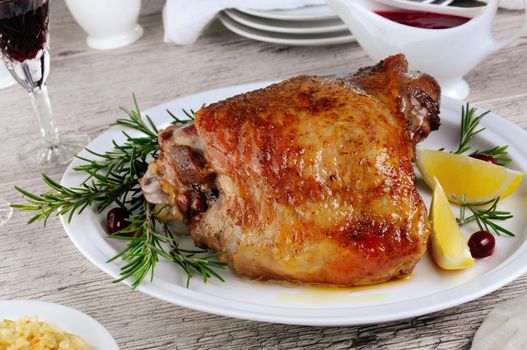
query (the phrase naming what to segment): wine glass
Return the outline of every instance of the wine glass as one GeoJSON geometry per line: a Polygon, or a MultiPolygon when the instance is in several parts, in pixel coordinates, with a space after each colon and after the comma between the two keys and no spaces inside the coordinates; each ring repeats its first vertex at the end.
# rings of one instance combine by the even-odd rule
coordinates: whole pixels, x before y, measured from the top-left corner
{"type": "Polygon", "coordinates": [[[30,166],[44,169],[66,164],[89,142],[88,136],[72,134],[66,135],[59,135],[53,119],[51,106],[46,87],[46,81],[49,71],[50,64],[48,44],[49,0],[0,0],[0,56],[15,80],[27,90],[40,126],[41,138],[40,142],[29,142],[22,150],[20,157],[23,162],[30,166]]]}

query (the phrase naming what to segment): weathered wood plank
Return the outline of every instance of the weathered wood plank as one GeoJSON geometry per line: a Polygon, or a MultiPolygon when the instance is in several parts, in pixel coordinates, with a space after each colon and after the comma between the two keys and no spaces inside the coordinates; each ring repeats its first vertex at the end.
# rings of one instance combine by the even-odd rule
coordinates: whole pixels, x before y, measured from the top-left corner
{"type": "MultiPolygon", "coordinates": [[[[498,303],[523,293],[527,286],[526,276],[489,295],[456,308],[404,321],[359,327],[307,327],[267,324],[221,317],[190,310],[159,301],[120,284],[111,284],[111,278],[92,265],[75,249],[57,220],[51,220],[47,228],[25,225],[29,215],[15,213],[12,219],[0,232],[0,299],[22,298],[44,300],[70,305],[94,316],[109,329],[123,349],[236,349],[240,348],[299,349],[307,347],[317,349],[453,349],[468,348],[472,337],[485,315],[498,303]]],[[[134,45],[112,51],[97,51],[87,48],[84,43],[85,35],[72,19],[62,1],[53,0],[52,12],[52,70],[49,81],[49,89],[60,129],[67,131],[76,130],[96,136],[119,115],[118,106],[130,106],[132,92],[136,94],[144,108],[181,96],[212,88],[261,80],[279,79],[298,74],[343,75],[372,62],[356,44],[329,47],[285,47],[251,41],[232,34],[217,24],[194,45],[181,47],[163,43],[159,11],[163,0],[143,0],[144,15],[140,20],[145,29],[145,36],[134,45]]],[[[490,109],[527,129],[527,38],[522,38],[517,46],[507,48],[489,57],[467,77],[472,87],[471,101],[490,109]]],[[[0,91],[0,134],[4,136],[0,153],[3,165],[0,171],[0,196],[14,202],[20,200],[12,186],[18,185],[37,192],[43,190],[38,171],[27,169],[18,161],[17,152],[29,138],[38,138],[27,95],[20,87],[0,91]]],[[[522,16],[515,12],[503,11],[495,25],[495,30],[500,36],[518,26],[522,16]]],[[[63,168],[49,172],[55,178],[60,178],[63,168]]]]}

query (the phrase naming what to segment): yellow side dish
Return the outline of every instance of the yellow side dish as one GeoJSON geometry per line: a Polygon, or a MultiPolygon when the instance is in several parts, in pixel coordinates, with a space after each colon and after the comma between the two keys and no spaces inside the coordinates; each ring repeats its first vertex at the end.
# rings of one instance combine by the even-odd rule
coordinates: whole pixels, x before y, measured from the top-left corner
{"type": "Polygon", "coordinates": [[[16,321],[8,320],[4,320],[0,322],[0,350],[89,350],[90,348],[87,343],[78,336],[68,333],[62,331],[50,324],[39,320],[38,315],[30,319],[27,317],[23,317],[16,321]]]}

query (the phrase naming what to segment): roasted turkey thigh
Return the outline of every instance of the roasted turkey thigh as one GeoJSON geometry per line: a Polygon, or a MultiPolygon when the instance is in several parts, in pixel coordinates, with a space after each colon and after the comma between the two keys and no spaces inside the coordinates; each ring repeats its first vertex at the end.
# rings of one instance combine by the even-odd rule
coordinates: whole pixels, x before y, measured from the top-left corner
{"type": "Polygon", "coordinates": [[[166,219],[185,224],[197,245],[223,252],[222,258],[242,277],[347,286],[381,282],[409,274],[425,251],[430,229],[425,206],[414,185],[413,161],[415,144],[439,126],[438,112],[440,91],[435,79],[423,74],[408,74],[405,56],[396,55],[344,79],[334,79],[316,76],[299,76],[259,90],[236,96],[200,109],[196,114],[195,123],[184,127],[170,127],[160,134],[161,155],[151,166],[142,183],[146,199],[157,204],[169,204],[166,219]]]}

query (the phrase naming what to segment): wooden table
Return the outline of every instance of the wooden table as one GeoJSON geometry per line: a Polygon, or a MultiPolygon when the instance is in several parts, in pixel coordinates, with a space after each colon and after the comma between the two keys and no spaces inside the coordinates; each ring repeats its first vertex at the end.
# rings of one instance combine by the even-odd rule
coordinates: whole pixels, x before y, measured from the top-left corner
{"type": "MultiPolygon", "coordinates": [[[[111,284],[112,278],[93,266],[71,243],[58,220],[52,219],[46,228],[36,225],[26,225],[28,215],[17,212],[6,226],[0,229],[0,299],[33,299],[60,303],[82,310],[99,320],[114,336],[122,349],[132,349],[309,348],[448,349],[469,348],[473,335],[487,313],[498,304],[523,292],[527,287],[527,280],[525,276],[489,295],[458,307],[405,321],[359,327],[306,327],[261,323],[221,317],[179,307],[131,290],[123,284],[111,284]]],[[[132,93],[136,94],[144,108],[181,96],[213,88],[261,80],[280,79],[299,74],[344,75],[372,62],[357,44],[328,47],[285,47],[248,40],[231,33],[217,25],[194,45],[179,47],[163,42],[160,11],[161,0],[144,1],[145,15],[139,19],[145,30],[144,36],[134,45],[111,51],[96,51],[86,47],[84,34],[68,13],[62,0],[53,0],[52,5],[52,69],[49,80],[49,88],[56,117],[62,132],[78,131],[97,136],[120,114],[118,106],[130,106],[132,93]]],[[[468,100],[480,106],[488,108],[527,129],[527,38],[522,38],[515,46],[506,48],[484,61],[467,78],[472,90],[468,100]]],[[[0,135],[4,136],[1,147],[0,196],[14,203],[22,199],[12,189],[16,185],[38,192],[44,191],[39,172],[24,167],[17,159],[17,152],[28,139],[40,137],[28,99],[22,88],[16,86],[0,92],[0,135]]],[[[495,25],[497,34],[503,35],[519,25],[522,14],[503,10],[495,25]]],[[[64,169],[55,169],[48,174],[59,180],[64,169]]]]}

